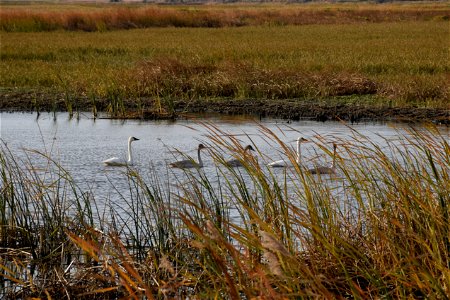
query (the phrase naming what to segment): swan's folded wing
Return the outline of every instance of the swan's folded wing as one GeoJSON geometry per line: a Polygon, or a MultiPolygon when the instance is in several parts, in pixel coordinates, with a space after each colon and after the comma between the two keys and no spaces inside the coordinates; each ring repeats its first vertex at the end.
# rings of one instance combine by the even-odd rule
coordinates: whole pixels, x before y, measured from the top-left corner
{"type": "Polygon", "coordinates": [[[318,166],[314,168],[308,170],[309,173],[314,174],[334,174],[335,172],[336,171],[332,168],[324,166],[318,166]]]}
{"type": "Polygon", "coordinates": [[[183,160],[181,161],[173,162],[169,164],[171,167],[176,168],[186,169],[189,168],[200,168],[204,166],[192,160],[183,160]]]}
{"type": "Polygon", "coordinates": [[[183,161],[178,161],[170,163],[169,165],[174,168],[184,168],[188,167],[192,164],[190,160],[181,160],[183,161]]]}
{"type": "Polygon", "coordinates": [[[275,161],[268,164],[269,167],[284,167],[288,166],[288,163],[286,161],[282,160],[277,160],[279,161],[275,161]]]}
{"type": "Polygon", "coordinates": [[[113,157],[103,161],[104,164],[109,165],[122,165],[126,163],[121,159],[117,157],[113,157]]]}
{"type": "Polygon", "coordinates": [[[225,163],[226,166],[231,167],[239,167],[243,166],[241,162],[237,159],[234,159],[230,160],[226,162],[225,163]]]}

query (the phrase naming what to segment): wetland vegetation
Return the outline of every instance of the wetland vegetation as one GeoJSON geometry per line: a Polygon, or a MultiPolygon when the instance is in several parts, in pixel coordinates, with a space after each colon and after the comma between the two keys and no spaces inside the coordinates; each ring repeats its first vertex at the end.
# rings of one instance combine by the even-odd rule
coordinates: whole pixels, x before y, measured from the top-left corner
{"type": "MultiPolygon", "coordinates": [[[[112,184],[111,188],[127,203],[121,209],[111,203],[101,211],[95,192],[79,189],[67,171],[45,153],[31,151],[21,160],[3,144],[0,153],[1,175],[0,206],[0,280],[2,295],[11,298],[58,298],[97,299],[138,298],[159,299],[179,297],[238,299],[259,297],[264,299],[325,297],[330,298],[422,298],[447,299],[450,283],[449,239],[450,149],[447,136],[433,128],[404,131],[398,141],[387,139],[385,148],[357,132],[347,139],[315,136],[316,145],[331,155],[330,142],[337,143],[336,175],[310,175],[303,165],[294,164],[293,168],[281,170],[267,168],[257,145],[253,145],[260,160],[250,159],[238,141],[210,123],[205,125],[208,131],[205,143],[217,166],[216,175],[198,170],[179,172],[175,182],[161,182],[157,173],[142,174],[131,168],[124,169],[123,176],[128,179],[129,191],[123,194],[112,184]],[[230,154],[243,162],[243,167],[238,169],[228,168],[225,163],[230,154]]],[[[296,154],[271,131],[261,126],[261,132],[267,139],[276,140],[286,159],[296,162],[296,154]]]]}
{"type": "Polygon", "coordinates": [[[448,121],[449,86],[448,75],[449,9],[446,3],[379,4],[247,5],[176,6],[171,7],[132,5],[124,6],[94,5],[1,5],[1,52],[0,85],[1,109],[109,111],[114,117],[153,117],[160,114],[175,118],[177,114],[198,110],[236,113],[240,110],[245,112],[289,118],[294,110],[294,119],[303,117],[355,119],[362,117],[374,118],[402,114],[394,109],[407,109],[405,115],[419,120],[448,121]]]}
{"type": "MultiPolygon", "coordinates": [[[[213,125],[205,122],[207,151],[217,164],[214,177],[197,170],[179,172],[174,182],[162,182],[160,174],[125,168],[123,174],[129,188],[124,193],[111,183],[111,191],[126,204],[119,209],[111,204],[99,209],[100,201],[94,190],[79,187],[65,168],[48,153],[28,149],[22,157],[3,144],[0,148],[0,298],[75,298],[84,299],[247,298],[422,298],[447,299],[450,292],[449,229],[450,151],[447,134],[434,127],[399,132],[400,143],[386,138],[384,148],[356,131],[348,140],[333,136],[316,136],[316,146],[332,156],[328,144],[338,143],[337,175],[311,175],[303,165],[276,171],[245,155],[239,141],[213,125]],[[235,170],[223,164],[230,155],[242,161],[243,167],[235,170]]],[[[0,4],[0,110],[68,111],[70,115],[80,111],[105,112],[116,118],[176,118],[185,112],[214,111],[225,113],[251,113],[289,118],[346,119],[403,117],[449,123],[449,6],[444,2],[398,4],[228,5],[162,7],[153,5],[33,4],[0,4]]],[[[261,125],[261,134],[278,145],[285,158],[295,162],[295,153],[275,134],[261,125]]],[[[253,144],[257,157],[264,158],[257,145],[253,144]]]]}

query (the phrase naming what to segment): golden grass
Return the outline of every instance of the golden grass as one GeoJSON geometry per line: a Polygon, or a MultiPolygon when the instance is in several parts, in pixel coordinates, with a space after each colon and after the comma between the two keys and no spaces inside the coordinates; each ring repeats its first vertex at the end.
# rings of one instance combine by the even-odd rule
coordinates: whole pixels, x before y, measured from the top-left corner
{"type": "Polygon", "coordinates": [[[160,27],[209,27],[273,25],[342,24],[384,22],[438,20],[448,20],[450,15],[449,7],[444,3],[432,3],[375,5],[367,3],[339,4],[321,4],[285,5],[281,4],[251,5],[240,4],[230,5],[182,6],[165,7],[154,5],[109,5],[105,4],[97,5],[90,4],[80,5],[3,5],[0,14],[0,28],[5,31],[48,31],[60,29],[69,30],[98,31],[137,28],[160,27]]]}
{"type": "Polygon", "coordinates": [[[86,96],[107,97],[112,94],[125,98],[137,99],[141,97],[171,97],[175,99],[192,99],[221,97],[282,99],[289,98],[323,98],[345,95],[369,95],[395,106],[413,105],[435,107],[446,107],[449,95],[448,76],[448,22],[407,22],[355,25],[260,26],[214,28],[158,28],[91,33],[75,32],[0,33],[2,38],[1,51],[0,86],[7,88],[28,88],[69,93],[75,97],[86,96]]]}

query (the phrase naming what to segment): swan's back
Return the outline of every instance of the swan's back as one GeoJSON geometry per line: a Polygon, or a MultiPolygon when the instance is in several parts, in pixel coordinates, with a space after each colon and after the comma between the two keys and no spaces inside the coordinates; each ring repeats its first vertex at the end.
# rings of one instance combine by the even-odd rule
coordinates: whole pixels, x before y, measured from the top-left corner
{"type": "Polygon", "coordinates": [[[234,159],[230,160],[224,163],[228,167],[241,167],[243,166],[242,162],[237,159],[234,159]]]}
{"type": "Polygon", "coordinates": [[[105,163],[103,164],[110,166],[126,166],[127,164],[127,162],[122,159],[121,159],[117,157],[113,157],[108,159],[102,162],[105,163]]]}
{"type": "Polygon", "coordinates": [[[181,160],[183,161],[179,161],[171,163],[170,162],[170,166],[174,168],[179,168],[183,169],[188,168],[199,168],[203,166],[201,165],[196,162],[192,160],[181,160]]]}
{"type": "Polygon", "coordinates": [[[269,167],[286,167],[292,164],[290,163],[289,163],[284,160],[277,160],[279,161],[275,161],[268,164],[269,167]]]}
{"type": "Polygon", "coordinates": [[[336,172],[335,168],[332,168],[324,166],[318,166],[314,168],[308,170],[309,173],[314,174],[335,174],[336,172]]]}

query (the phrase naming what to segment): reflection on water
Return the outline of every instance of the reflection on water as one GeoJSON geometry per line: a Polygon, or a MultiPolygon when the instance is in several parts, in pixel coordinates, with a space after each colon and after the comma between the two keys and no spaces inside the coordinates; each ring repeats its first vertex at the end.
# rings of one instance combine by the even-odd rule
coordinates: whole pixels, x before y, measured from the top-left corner
{"type": "MultiPolygon", "coordinates": [[[[92,190],[97,199],[114,199],[118,191],[126,196],[129,191],[128,181],[124,175],[125,168],[105,166],[102,161],[113,156],[127,159],[127,140],[130,135],[141,139],[132,144],[135,166],[140,174],[158,174],[160,182],[167,180],[171,183],[179,184],[180,178],[174,179],[174,175],[183,175],[183,170],[168,170],[168,163],[180,159],[178,151],[185,153],[196,159],[196,147],[201,142],[208,144],[207,129],[202,125],[194,121],[155,121],[92,119],[82,115],[80,119],[69,120],[68,114],[60,112],[55,120],[52,114],[43,114],[37,119],[35,114],[17,113],[0,113],[1,139],[16,156],[23,158],[27,155],[35,156],[24,151],[24,149],[38,150],[50,156],[69,172],[81,187],[92,190]]],[[[334,122],[321,123],[309,121],[288,123],[271,119],[258,122],[246,119],[224,119],[217,118],[208,120],[223,131],[236,137],[245,145],[254,144],[265,157],[260,157],[258,162],[262,163],[282,158],[279,145],[261,132],[260,124],[276,133],[278,137],[291,147],[295,148],[295,141],[300,135],[317,142],[319,136],[329,141],[338,141],[343,144],[347,140],[357,139],[353,129],[383,147],[387,140],[394,141],[398,138],[402,125],[392,126],[388,124],[361,124],[349,126],[345,124],[334,122]]],[[[320,160],[324,164],[331,162],[329,157],[315,147],[314,142],[303,145],[302,154],[308,164],[310,159],[320,160]]],[[[213,180],[218,176],[212,158],[205,152],[203,156],[205,174],[213,180]]],[[[444,135],[448,136],[448,128],[442,128],[444,135]]],[[[224,157],[229,157],[230,153],[224,153],[224,157]]],[[[283,170],[275,171],[282,174],[283,170]]]]}

